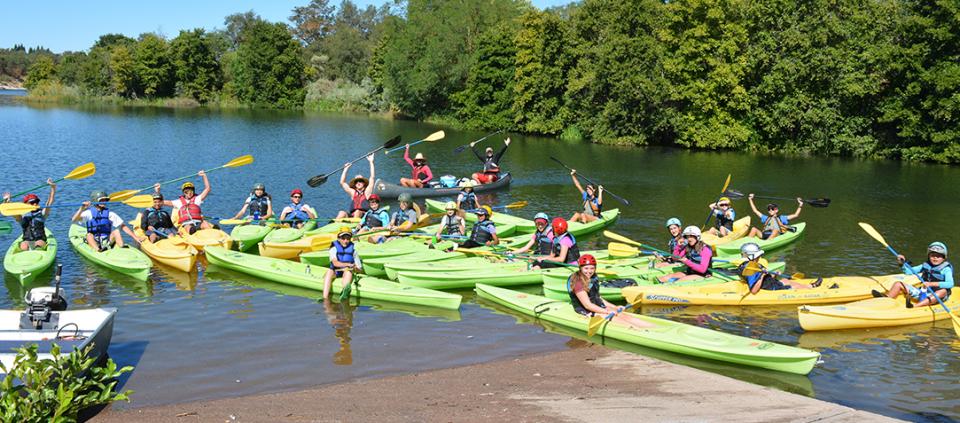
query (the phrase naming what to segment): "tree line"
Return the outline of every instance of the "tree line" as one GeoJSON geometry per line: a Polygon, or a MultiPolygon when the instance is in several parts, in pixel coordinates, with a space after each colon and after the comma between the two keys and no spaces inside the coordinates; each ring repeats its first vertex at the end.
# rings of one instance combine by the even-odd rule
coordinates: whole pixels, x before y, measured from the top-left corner
{"type": "Polygon", "coordinates": [[[26,83],[38,88],[52,84],[73,87],[83,94],[137,98],[188,97],[200,103],[231,101],[258,106],[386,111],[412,118],[453,122],[471,129],[503,129],[612,143],[839,155],[953,163],[960,163],[960,4],[953,0],[588,0],[542,11],[521,0],[408,0],[362,10],[348,0],[334,7],[326,0],[315,0],[293,9],[288,23],[268,23],[252,12],[228,16],[221,31],[188,30],[169,41],[154,33],[134,39],[117,35],[103,35],[87,53],[41,54],[31,67],[26,83]]]}

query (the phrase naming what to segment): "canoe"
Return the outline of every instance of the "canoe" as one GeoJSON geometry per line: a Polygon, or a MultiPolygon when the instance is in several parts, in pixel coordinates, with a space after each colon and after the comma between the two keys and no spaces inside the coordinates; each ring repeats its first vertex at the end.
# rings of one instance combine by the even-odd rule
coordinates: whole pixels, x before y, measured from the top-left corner
{"type": "MultiPolygon", "coordinates": [[[[320,291],[323,289],[323,280],[326,268],[313,268],[307,264],[237,252],[218,247],[211,247],[207,252],[207,259],[212,264],[274,282],[320,291]]],[[[458,295],[409,286],[403,286],[394,282],[363,276],[351,291],[351,296],[450,309],[458,309],[462,298],[458,295]]],[[[331,293],[340,294],[342,282],[338,279],[331,284],[331,293]]]]}
{"type": "MultiPolygon", "coordinates": [[[[44,324],[38,330],[28,324],[25,328],[21,323],[22,310],[0,310],[0,361],[7,369],[11,369],[16,355],[12,349],[29,344],[38,344],[38,359],[52,359],[51,350],[54,344],[60,347],[61,353],[67,354],[75,348],[82,349],[92,345],[89,357],[94,358],[94,363],[98,363],[105,358],[112,338],[116,308],[97,308],[77,310],[51,311],[50,321],[58,321],[58,325],[44,324]],[[73,336],[76,330],[78,337],[71,339],[62,339],[62,337],[73,336]]],[[[0,379],[4,376],[0,371],[0,379]]]]}
{"type": "Polygon", "coordinates": [[[26,250],[26,251],[20,250],[19,245],[22,241],[22,236],[18,237],[13,242],[8,249],[3,261],[4,270],[18,278],[21,284],[29,283],[51,266],[55,260],[58,243],[49,229],[45,227],[45,232],[47,240],[47,245],[45,249],[26,250]]]}
{"type": "MultiPolygon", "coordinates": [[[[609,338],[651,348],[697,357],[803,375],[808,374],[821,357],[817,352],[746,337],[733,335],[663,319],[633,314],[633,316],[656,325],[652,328],[639,329],[614,321],[604,325],[597,334],[602,338],[609,338]]],[[[536,295],[527,294],[477,283],[476,290],[479,297],[541,320],[586,332],[590,318],[576,313],[571,305],[536,295]]]]}
{"type": "Polygon", "coordinates": [[[100,252],[95,251],[86,243],[86,229],[80,225],[72,224],[68,233],[71,244],[80,255],[98,265],[132,277],[144,281],[148,278],[152,262],[149,257],[139,250],[125,245],[124,248],[113,248],[100,252]]]}
{"type": "MultiPolygon", "coordinates": [[[[805,305],[798,307],[798,316],[801,327],[807,331],[869,328],[908,325],[933,322],[937,320],[950,319],[949,315],[939,304],[923,307],[906,308],[902,298],[893,299],[885,297],[883,298],[872,298],[845,304],[829,306],[813,306],[805,305]]],[[[950,308],[955,311],[960,305],[960,299],[952,296],[945,303],[950,308]]]]}
{"type": "MultiPolygon", "coordinates": [[[[487,269],[491,266],[496,266],[502,263],[494,263],[487,259],[478,257],[465,257],[463,258],[430,262],[406,262],[401,260],[388,262],[384,263],[384,269],[386,273],[386,277],[391,280],[397,280],[397,272],[448,272],[475,271],[487,269]]],[[[520,263],[525,267],[526,263],[520,263]]]]}
{"type": "MultiPolygon", "coordinates": [[[[501,211],[494,211],[491,219],[497,226],[509,224],[515,226],[517,233],[532,233],[536,231],[535,221],[508,214],[501,211]]],[[[425,200],[427,211],[430,213],[445,213],[445,202],[429,199],[425,200]]],[[[472,213],[467,213],[463,216],[467,222],[477,222],[476,214],[472,213]]]]}
{"type": "MultiPolygon", "coordinates": [[[[387,200],[395,200],[400,194],[405,193],[409,194],[413,197],[432,197],[457,196],[462,189],[458,187],[450,188],[410,188],[387,182],[381,179],[377,179],[374,184],[374,193],[387,200]]],[[[479,193],[496,190],[508,187],[511,182],[512,176],[508,173],[504,173],[501,178],[492,183],[486,184],[481,184],[474,187],[474,192],[479,193]]]]}
{"type": "Polygon", "coordinates": [[[739,255],[740,248],[743,244],[752,242],[758,244],[760,248],[768,252],[785,246],[796,241],[801,237],[805,230],[806,222],[800,222],[795,224],[789,225],[797,229],[793,232],[788,232],[778,236],[771,240],[761,240],[756,237],[746,237],[737,239],[717,246],[716,249],[719,255],[739,255]]]}
{"type": "Polygon", "coordinates": [[[408,254],[397,256],[385,257],[366,259],[361,255],[361,261],[363,265],[365,274],[379,277],[386,276],[384,265],[389,262],[404,262],[408,263],[415,262],[429,262],[462,258],[466,256],[462,253],[452,252],[445,252],[438,250],[432,250],[428,249],[418,251],[408,254]]]}
{"type": "MultiPolygon", "coordinates": [[[[171,267],[180,271],[189,273],[196,270],[196,262],[199,251],[194,247],[188,243],[169,239],[161,239],[156,242],[152,242],[148,240],[140,243],[140,249],[148,256],[159,263],[171,267]]],[[[135,225],[134,233],[139,237],[145,236],[144,231],[135,225]]]]}
{"type": "MultiPolygon", "coordinates": [[[[907,280],[907,276],[900,274],[895,275],[864,277],[851,276],[824,278],[821,287],[812,289],[782,290],[774,291],[762,290],[756,294],[749,295],[746,284],[739,281],[696,287],[672,287],[668,286],[628,287],[623,289],[623,295],[629,302],[647,304],[719,305],[737,305],[741,306],[762,305],[795,305],[819,303],[837,303],[855,301],[871,297],[871,290],[888,290],[895,282],[907,280]],[[838,288],[829,288],[836,284],[838,288]]],[[[801,279],[796,282],[811,284],[814,279],[801,279]]]]}
{"type": "Polygon", "coordinates": [[[397,279],[401,284],[433,289],[450,289],[471,288],[480,282],[491,286],[513,286],[528,285],[540,283],[541,278],[539,270],[528,270],[524,263],[515,264],[507,263],[508,264],[495,265],[491,264],[487,270],[443,272],[429,272],[407,271],[397,273],[397,279]]]}
{"type": "Polygon", "coordinates": [[[219,229],[214,229],[202,229],[198,230],[192,234],[187,234],[186,231],[181,231],[181,235],[188,244],[200,251],[202,251],[206,248],[212,246],[220,246],[226,248],[230,248],[232,244],[232,240],[229,234],[219,229]]]}
{"type": "Polygon", "coordinates": [[[231,238],[237,247],[239,251],[244,252],[256,247],[258,243],[262,241],[268,234],[274,230],[274,227],[268,224],[261,224],[250,223],[235,226],[230,233],[231,238]]]}
{"type": "Polygon", "coordinates": [[[725,236],[721,237],[708,233],[704,231],[701,237],[702,242],[714,247],[720,245],[742,238],[749,233],[751,221],[751,216],[746,216],[733,222],[733,228],[732,232],[725,236]]]}

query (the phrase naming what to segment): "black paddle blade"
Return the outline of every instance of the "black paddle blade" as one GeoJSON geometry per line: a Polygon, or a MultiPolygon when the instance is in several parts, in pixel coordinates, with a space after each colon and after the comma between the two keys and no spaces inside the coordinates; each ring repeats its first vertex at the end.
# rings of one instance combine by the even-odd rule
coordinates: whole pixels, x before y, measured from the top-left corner
{"type": "Polygon", "coordinates": [[[455,154],[458,154],[464,151],[466,151],[465,150],[469,144],[465,145],[462,145],[457,147],[454,151],[455,154]]]}
{"type": "Polygon", "coordinates": [[[326,175],[318,175],[311,178],[307,181],[307,184],[311,187],[317,187],[325,183],[327,179],[328,179],[326,175]]]}
{"type": "Polygon", "coordinates": [[[814,199],[807,199],[803,201],[807,204],[809,204],[813,207],[821,208],[825,208],[829,206],[832,201],[828,198],[816,198],[814,199]]]}
{"type": "Polygon", "coordinates": [[[731,199],[741,199],[745,196],[744,195],[743,193],[736,190],[731,189],[727,189],[723,194],[725,196],[731,199]]]}
{"type": "Polygon", "coordinates": [[[401,141],[401,136],[399,135],[392,138],[385,143],[383,147],[384,149],[388,149],[397,146],[401,141]]]}

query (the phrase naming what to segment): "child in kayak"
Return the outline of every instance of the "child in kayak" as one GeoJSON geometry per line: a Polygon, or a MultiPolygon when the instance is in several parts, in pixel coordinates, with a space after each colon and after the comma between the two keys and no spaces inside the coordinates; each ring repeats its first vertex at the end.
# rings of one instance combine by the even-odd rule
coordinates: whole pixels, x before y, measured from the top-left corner
{"type": "Polygon", "coordinates": [[[439,227],[434,236],[438,239],[445,235],[449,237],[459,237],[464,236],[466,232],[465,227],[465,219],[457,214],[458,209],[456,203],[452,202],[447,202],[445,205],[445,210],[446,214],[442,217],[439,227]]]}
{"type": "Polygon", "coordinates": [[[768,265],[768,261],[763,257],[764,251],[755,243],[745,243],[740,247],[741,257],[746,260],[738,266],[737,272],[740,277],[742,282],[746,283],[752,295],[756,294],[762,290],[778,290],[801,289],[809,289],[819,287],[822,282],[821,278],[812,284],[808,285],[792,281],[788,279],[782,280],[777,278],[778,274],[767,271],[768,265]]]}
{"type": "MultiPolygon", "coordinates": [[[[19,223],[22,229],[22,238],[19,247],[20,251],[26,251],[32,249],[45,249],[47,245],[47,240],[45,228],[45,220],[49,217],[50,209],[54,201],[56,190],[56,185],[51,178],[47,178],[47,183],[50,187],[50,191],[47,199],[45,208],[39,208],[19,216],[14,216],[15,220],[19,223]]],[[[29,193],[23,197],[23,203],[30,204],[39,207],[40,199],[36,194],[29,193]]],[[[3,193],[3,203],[9,202],[11,195],[10,193],[3,193]]]]}
{"type": "Polygon", "coordinates": [[[387,228],[390,223],[390,219],[389,212],[380,208],[381,199],[379,195],[375,194],[371,194],[368,198],[369,209],[361,216],[360,222],[357,228],[357,233],[363,233],[387,228]]]}
{"type": "Polygon", "coordinates": [[[307,204],[302,202],[303,192],[299,189],[295,189],[290,192],[291,203],[282,209],[279,220],[283,223],[289,223],[291,228],[301,228],[308,219],[316,219],[317,217],[312,208],[307,204]]]}
{"type": "Polygon", "coordinates": [[[511,251],[515,254],[520,254],[529,251],[533,248],[533,253],[538,255],[545,256],[550,255],[553,247],[554,234],[552,228],[549,224],[549,216],[545,213],[539,211],[534,217],[536,229],[528,243],[522,247],[511,251]]]}
{"type": "Polygon", "coordinates": [[[600,296],[599,290],[600,284],[596,272],[596,260],[592,255],[586,254],[579,258],[577,262],[579,268],[567,279],[567,290],[573,307],[576,312],[585,316],[605,316],[611,313],[617,313],[611,320],[639,328],[648,328],[656,326],[633,316],[621,313],[624,309],[605,300],[600,296]]]}
{"type": "Polygon", "coordinates": [[[84,202],[72,217],[71,222],[80,222],[87,228],[86,240],[91,249],[100,252],[112,247],[121,248],[125,245],[119,230],[122,230],[135,240],[136,236],[132,231],[117,214],[109,210],[103,202],[109,202],[109,196],[103,191],[96,191],[91,194],[91,200],[84,202]],[[94,203],[91,208],[91,201],[94,203]]]}
{"type": "Polygon", "coordinates": [[[461,188],[461,192],[457,195],[456,205],[459,210],[474,209],[480,209],[480,204],[474,191],[475,184],[472,180],[464,182],[461,188]]]}
{"type": "Polygon", "coordinates": [[[761,219],[762,230],[754,227],[751,228],[748,237],[757,237],[764,240],[770,240],[790,230],[789,222],[797,218],[801,212],[803,205],[803,200],[797,197],[798,206],[796,210],[792,215],[786,216],[781,216],[779,210],[779,206],[774,203],[767,204],[767,215],[765,215],[758,210],[754,203],[754,193],[748,195],[749,203],[753,212],[761,219]]]}
{"type": "Polygon", "coordinates": [[[252,186],[251,194],[248,196],[239,212],[232,219],[240,219],[243,215],[249,211],[249,215],[245,219],[253,221],[259,221],[268,219],[273,216],[272,203],[272,198],[265,190],[265,185],[262,183],[257,183],[252,186]]]}
{"type": "Polygon", "coordinates": [[[374,155],[372,154],[367,157],[370,167],[370,174],[369,179],[365,178],[361,175],[357,175],[347,183],[346,176],[352,163],[345,163],[340,179],[341,188],[351,197],[350,204],[347,210],[342,210],[338,212],[337,218],[355,217],[359,218],[368,210],[369,206],[368,202],[373,190],[373,186],[369,182],[375,180],[374,155]]]}
{"type": "MultiPolygon", "coordinates": [[[[402,232],[410,230],[418,223],[419,213],[415,207],[410,194],[406,193],[398,195],[399,209],[393,213],[387,226],[391,235],[396,235],[402,232]]],[[[375,235],[368,238],[369,242],[374,243],[381,243],[393,239],[393,237],[389,238],[383,235],[375,235]]]]}
{"type": "Polygon", "coordinates": [[[354,273],[362,270],[362,264],[360,258],[355,249],[355,245],[352,241],[352,233],[350,227],[344,226],[338,229],[337,240],[332,243],[329,252],[330,265],[324,276],[323,299],[329,298],[329,294],[333,279],[341,276],[343,284],[341,298],[348,297],[354,273]]]}
{"type": "Polygon", "coordinates": [[[483,156],[475,148],[475,142],[470,143],[471,150],[475,155],[483,164],[483,171],[474,173],[471,178],[481,184],[491,183],[497,181],[500,177],[500,164],[503,155],[511,142],[510,138],[504,139],[504,146],[500,151],[495,154],[492,147],[487,147],[483,156]]]}
{"type": "Polygon", "coordinates": [[[726,236],[733,231],[733,224],[736,219],[736,214],[731,205],[731,200],[727,197],[721,197],[716,203],[712,203],[707,206],[711,209],[711,214],[715,219],[715,225],[708,230],[708,233],[721,237],[726,236]]]}
{"type": "Polygon", "coordinates": [[[483,206],[475,210],[477,217],[477,221],[474,225],[468,240],[460,246],[464,248],[470,248],[499,245],[499,239],[496,232],[495,224],[490,219],[492,212],[490,206],[483,206]]]}
{"type": "MultiPolygon", "coordinates": [[[[182,196],[175,200],[164,200],[164,205],[171,207],[178,211],[178,222],[181,229],[186,231],[191,234],[195,232],[199,229],[209,229],[214,227],[209,222],[205,221],[200,207],[211,191],[211,186],[208,178],[202,169],[196,174],[201,177],[205,186],[203,191],[197,196],[195,192],[195,185],[191,182],[186,182],[181,186],[182,196]]],[[[160,183],[154,185],[154,193],[160,193],[160,183]]]]}
{"type": "Polygon", "coordinates": [[[144,231],[145,237],[137,239],[140,243],[144,242],[148,239],[152,242],[156,242],[160,239],[164,239],[177,234],[177,230],[172,221],[170,213],[163,209],[164,203],[164,199],[162,193],[153,193],[153,206],[140,212],[135,220],[140,221],[140,228],[144,231]]]}
{"type": "Polygon", "coordinates": [[[576,176],[576,170],[571,170],[571,176],[576,187],[582,196],[582,212],[576,212],[570,220],[575,222],[588,223],[597,220],[601,214],[602,210],[603,196],[603,186],[596,187],[589,183],[584,190],[576,176]]]}
{"type": "MultiPolygon", "coordinates": [[[[917,266],[912,266],[902,254],[897,257],[903,268],[905,274],[918,274],[924,285],[930,289],[919,288],[897,281],[891,288],[886,297],[895,298],[901,293],[905,293],[906,308],[929,306],[938,304],[937,300],[931,295],[931,291],[944,302],[948,300],[954,286],[953,270],[952,265],[947,259],[947,246],[941,242],[933,242],[928,247],[927,261],[917,266]],[[913,305],[911,298],[918,302],[913,305]]],[[[875,290],[872,292],[874,297],[881,297],[885,295],[875,290]]]]}
{"type": "Polygon", "coordinates": [[[674,256],[679,256],[683,247],[682,224],[679,218],[674,217],[667,220],[665,224],[672,238],[668,241],[668,246],[667,251],[671,253],[671,256],[664,256],[657,252],[654,252],[657,262],[653,267],[665,267],[672,266],[675,262],[674,256]]]}
{"type": "Polygon", "coordinates": [[[411,178],[401,178],[400,183],[402,186],[407,187],[423,188],[429,181],[433,179],[433,175],[431,170],[427,163],[426,159],[422,153],[417,153],[413,159],[410,158],[409,151],[409,144],[407,144],[404,155],[404,159],[412,169],[411,178]]]}
{"type": "Polygon", "coordinates": [[[702,279],[711,276],[710,268],[712,263],[713,253],[711,247],[701,241],[701,230],[695,226],[688,226],[682,231],[683,242],[678,249],[679,254],[675,254],[680,262],[687,266],[683,272],[677,272],[665,275],[658,278],[661,283],[696,280],[702,279]]]}

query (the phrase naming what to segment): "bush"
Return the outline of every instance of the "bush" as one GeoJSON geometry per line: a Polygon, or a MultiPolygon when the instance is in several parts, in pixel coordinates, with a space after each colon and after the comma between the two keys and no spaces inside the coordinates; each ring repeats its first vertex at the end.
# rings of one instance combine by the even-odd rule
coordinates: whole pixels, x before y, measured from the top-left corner
{"type": "Polygon", "coordinates": [[[374,96],[372,82],[367,78],[359,85],[347,80],[331,80],[321,79],[308,84],[305,102],[305,108],[310,110],[331,111],[381,111],[383,106],[378,98],[374,96]]]}

